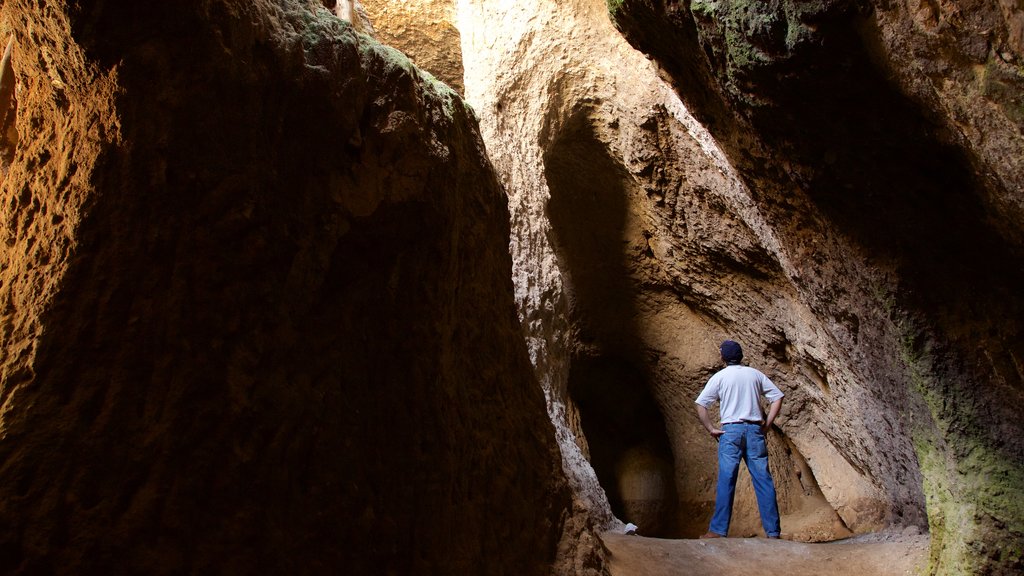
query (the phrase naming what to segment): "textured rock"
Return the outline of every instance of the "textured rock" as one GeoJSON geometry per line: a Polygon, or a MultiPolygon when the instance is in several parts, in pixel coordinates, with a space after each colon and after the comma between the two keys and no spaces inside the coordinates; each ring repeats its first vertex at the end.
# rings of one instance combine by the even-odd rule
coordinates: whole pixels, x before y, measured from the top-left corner
{"type": "Polygon", "coordinates": [[[672,526],[666,526],[671,520],[675,496],[672,460],[663,454],[644,445],[627,448],[616,460],[614,477],[617,488],[617,495],[621,500],[622,514],[636,524],[644,527],[645,532],[652,534],[666,533],[672,526]]]}
{"type": "Polygon", "coordinates": [[[569,500],[540,389],[533,377],[514,307],[506,198],[484,153],[474,117],[455,93],[419,73],[401,54],[361,36],[315,1],[217,1],[195,4],[111,2],[66,4],[7,0],[0,21],[16,36],[15,71],[22,84],[16,126],[21,139],[0,192],[4,221],[0,379],[0,570],[6,574],[465,574],[548,574],[569,500]]]}
{"type": "Polygon", "coordinates": [[[419,0],[415,2],[397,2],[389,0],[366,0],[365,4],[369,16],[378,31],[381,41],[406,53],[417,66],[429,72],[462,94],[464,90],[460,31],[454,23],[455,0],[419,0]]]}
{"type": "MultiPolygon", "coordinates": [[[[510,192],[517,296],[534,363],[546,392],[578,508],[589,510],[598,526],[616,526],[609,513],[639,524],[642,535],[694,536],[706,530],[714,493],[715,448],[694,417],[693,399],[717,365],[717,342],[731,334],[747,343],[751,362],[766,368],[791,396],[771,456],[779,481],[784,515],[796,539],[827,539],[849,534],[844,522],[860,532],[885,525],[891,507],[921,522],[923,503],[919,484],[884,487],[856,459],[871,454],[877,465],[905,466],[915,458],[908,440],[893,449],[870,436],[856,441],[863,449],[837,450],[855,433],[837,414],[865,414],[878,407],[811,309],[796,280],[800,273],[733,166],[651,63],[625,43],[611,25],[603,2],[577,2],[500,6],[484,2],[460,4],[459,22],[463,37],[468,97],[480,114],[488,150],[510,192]],[[637,522],[628,514],[637,475],[650,478],[633,460],[639,450],[651,461],[669,463],[673,480],[663,502],[640,505],[646,516],[659,509],[656,524],[637,522]],[[824,363],[837,372],[830,387],[823,382],[824,363]]],[[[740,535],[761,532],[748,486],[741,492],[733,532],[740,535]]]]}
{"type": "MultiPolygon", "coordinates": [[[[906,535],[930,526],[933,574],[1019,574],[1024,554],[1021,293],[1024,283],[1021,74],[1024,16],[1012,1],[665,2],[656,0],[365,2],[381,36],[456,89],[463,75],[497,174],[486,157],[471,112],[452,91],[332,14],[335,0],[220,0],[193,5],[6,1],[0,11],[0,33],[13,33],[14,117],[3,139],[0,400],[0,571],[7,573],[306,573],[602,575],[611,569],[599,532],[633,520],[647,536],[691,536],[706,530],[714,486],[714,445],[694,419],[692,399],[717,366],[716,344],[733,336],[788,395],[769,446],[787,535],[799,540],[825,540],[882,529],[906,535]]],[[[742,478],[732,535],[760,534],[752,493],[742,478]]]]}
{"type": "Polygon", "coordinates": [[[1020,292],[1024,282],[1024,244],[1021,240],[1024,141],[1018,112],[1024,79],[1018,63],[1021,8],[1005,2],[668,2],[627,0],[611,8],[619,26],[633,43],[656,58],[683,98],[709,128],[750,189],[798,271],[794,282],[833,343],[804,365],[835,408],[813,419],[826,438],[794,438],[819,480],[830,466],[808,442],[832,441],[840,455],[883,489],[890,522],[914,524],[899,488],[923,480],[932,535],[932,571],[939,573],[1017,573],[1023,564],[1024,430],[1013,408],[1023,401],[1020,292]],[[850,404],[849,383],[877,401],[850,404]]]}

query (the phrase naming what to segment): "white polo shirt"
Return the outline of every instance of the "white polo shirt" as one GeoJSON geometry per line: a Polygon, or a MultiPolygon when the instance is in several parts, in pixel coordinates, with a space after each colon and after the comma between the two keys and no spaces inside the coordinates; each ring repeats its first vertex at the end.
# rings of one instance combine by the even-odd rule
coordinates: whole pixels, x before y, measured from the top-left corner
{"type": "Polygon", "coordinates": [[[759,399],[763,394],[771,403],[785,396],[780,389],[766,376],[755,368],[739,365],[729,365],[712,376],[695,402],[708,409],[715,401],[720,401],[720,415],[721,425],[743,421],[764,422],[764,416],[759,404],[759,399]]]}

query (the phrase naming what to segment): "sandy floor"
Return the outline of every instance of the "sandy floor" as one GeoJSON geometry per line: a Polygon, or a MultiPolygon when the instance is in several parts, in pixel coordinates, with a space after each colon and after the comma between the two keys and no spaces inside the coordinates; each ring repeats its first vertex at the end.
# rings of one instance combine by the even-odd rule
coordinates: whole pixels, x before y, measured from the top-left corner
{"type": "Polygon", "coordinates": [[[609,532],[601,536],[611,555],[611,576],[725,576],[738,575],[781,576],[890,576],[921,575],[927,565],[928,549],[928,536],[907,536],[892,538],[866,536],[835,542],[814,544],[758,538],[737,538],[706,540],[668,540],[631,536],[609,532]]]}

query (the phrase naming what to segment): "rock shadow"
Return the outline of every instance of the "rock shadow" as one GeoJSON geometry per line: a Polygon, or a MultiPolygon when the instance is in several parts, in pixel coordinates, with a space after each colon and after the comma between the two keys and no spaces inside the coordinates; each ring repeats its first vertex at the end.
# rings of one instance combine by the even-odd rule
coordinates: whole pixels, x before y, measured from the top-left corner
{"type": "Polygon", "coordinates": [[[572,353],[569,380],[569,395],[578,406],[591,463],[608,497],[613,513],[621,520],[638,524],[643,535],[664,537],[675,536],[676,501],[673,457],[661,409],[651,393],[650,378],[637,328],[636,287],[627,264],[628,174],[608,153],[606,145],[598,140],[584,110],[570,118],[544,156],[545,174],[551,195],[547,208],[555,249],[565,276],[572,325],[577,332],[572,353]]]}

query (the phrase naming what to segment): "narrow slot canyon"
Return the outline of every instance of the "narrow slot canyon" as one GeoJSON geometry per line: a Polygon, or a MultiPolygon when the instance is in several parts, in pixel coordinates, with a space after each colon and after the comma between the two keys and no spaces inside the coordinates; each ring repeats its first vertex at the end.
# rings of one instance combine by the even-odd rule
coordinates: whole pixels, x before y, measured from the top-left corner
{"type": "Polygon", "coordinates": [[[0,36],[8,45],[0,67],[0,312],[0,574],[498,574],[577,576],[658,576],[674,574],[1014,575],[1024,568],[1024,299],[1024,9],[1009,2],[748,2],[632,0],[212,0],[198,4],[6,0],[0,4],[0,36]],[[765,373],[785,394],[782,411],[765,438],[783,527],[781,541],[766,539],[749,473],[741,465],[728,537],[704,541],[717,496],[718,444],[698,420],[694,400],[723,363],[717,346],[728,338],[743,343],[744,363],[765,373]]]}

